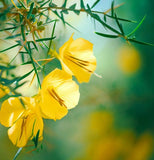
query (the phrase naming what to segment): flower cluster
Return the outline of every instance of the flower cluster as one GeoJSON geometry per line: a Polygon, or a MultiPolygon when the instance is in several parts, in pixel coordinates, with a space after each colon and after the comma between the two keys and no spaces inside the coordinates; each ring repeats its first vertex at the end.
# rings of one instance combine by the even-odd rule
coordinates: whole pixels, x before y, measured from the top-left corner
{"type": "Polygon", "coordinates": [[[83,38],[79,38],[74,41],[72,36],[59,50],[59,55],[57,52],[55,55],[60,61],[62,66],[62,70],[58,69],[57,68],[48,74],[44,79],[38,94],[33,97],[12,97],[4,101],[2,104],[0,112],[0,123],[6,127],[10,127],[8,130],[8,135],[13,144],[19,147],[25,146],[29,140],[37,139],[40,140],[44,137],[42,135],[43,133],[43,119],[51,119],[55,120],[63,118],[68,112],[68,110],[74,108],[78,103],[80,95],[79,91],[79,87],[76,82],[72,80],[72,76],[75,76],[77,80],[81,83],[82,82],[88,82],[92,73],[93,73],[96,67],[96,59],[93,54],[93,44],[83,38]]]}

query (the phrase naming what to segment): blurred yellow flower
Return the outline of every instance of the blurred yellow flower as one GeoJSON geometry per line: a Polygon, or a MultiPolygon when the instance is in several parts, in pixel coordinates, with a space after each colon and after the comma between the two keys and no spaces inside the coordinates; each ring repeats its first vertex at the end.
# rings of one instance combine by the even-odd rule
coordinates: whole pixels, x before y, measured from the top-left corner
{"type": "Polygon", "coordinates": [[[141,135],[136,136],[135,132],[133,130],[121,129],[116,128],[115,125],[114,116],[112,112],[106,111],[101,111],[99,112],[93,112],[88,118],[86,122],[87,131],[86,129],[85,132],[85,136],[83,136],[85,143],[86,149],[84,154],[82,158],[80,159],[97,160],[115,160],[119,159],[126,160],[147,160],[151,158],[154,141],[153,137],[150,133],[146,132],[141,135]]]}
{"type": "Polygon", "coordinates": [[[9,88],[5,86],[4,87],[1,83],[0,86],[0,98],[4,97],[4,96],[10,92],[9,88]]]}
{"type": "Polygon", "coordinates": [[[10,127],[8,130],[8,135],[13,144],[19,147],[22,147],[26,145],[28,141],[29,140],[35,138],[39,131],[39,135],[38,137],[40,141],[42,139],[43,127],[43,122],[41,113],[37,104],[35,100],[35,98],[23,97],[19,98],[10,98],[2,103],[2,106],[0,112],[0,123],[6,127],[10,127]]]}
{"type": "Polygon", "coordinates": [[[78,104],[80,94],[79,93],[79,88],[77,84],[72,80],[72,76],[64,71],[57,69],[56,69],[53,71],[45,77],[42,83],[40,94],[41,97],[40,104],[41,109],[44,115],[44,118],[52,119],[57,120],[55,119],[60,119],[66,115],[68,111],[68,109],[70,109],[74,107],[78,104]]]}
{"type": "Polygon", "coordinates": [[[152,135],[148,133],[143,133],[139,138],[137,142],[135,143],[133,149],[132,147],[131,155],[130,152],[126,159],[127,160],[147,160],[149,159],[151,155],[153,150],[154,142],[152,135]]]}
{"type": "Polygon", "coordinates": [[[120,50],[118,58],[118,64],[121,70],[125,73],[133,73],[135,72],[140,68],[141,64],[141,59],[139,53],[133,46],[132,46],[127,45],[123,46],[120,50]]]}
{"type": "Polygon", "coordinates": [[[83,82],[88,82],[92,73],[95,71],[96,67],[96,59],[93,54],[93,44],[90,42],[82,38],[79,38],[75,40],[73,40],[73,34],[68,41],[59,49],[59,56],[58,56],[61,62],[63,70],[64,70],[68,73],[75,76],[80,83],[83,82]]]}

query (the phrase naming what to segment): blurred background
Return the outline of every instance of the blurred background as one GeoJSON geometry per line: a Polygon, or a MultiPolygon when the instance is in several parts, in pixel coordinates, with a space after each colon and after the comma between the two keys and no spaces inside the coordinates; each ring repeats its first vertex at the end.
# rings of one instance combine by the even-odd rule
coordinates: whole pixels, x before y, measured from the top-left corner
{"type": "MultiPolygon", "coordinates": [[[[96,31],[106,33],[106,30],[99,25],[94,25],[92,19],[83,13],[79,17],[72,13],[66,16],[66,20],[76,27],[81,32],[78,32],[68,27],[58,26],[56,29],[56,35],[58,35],[58,43],[56,48],[60,47],[68,39],[74,31],[74,39],[81,37],[91,41],[94,45],[94,54],[97,59],[97,68],[96,73],[102,76],[102,79],[94,75],[93,74],[89,83],[80,84],[80,91],[81,97],[78,105],[76,108],[69,111],[68,115],[61,120],[54,121],[50,120],[45,120],[44,133],[44,138],[41,147],[36,151],[32,151],[30,147],[25,147],[17,159],[28,160],[38,159],[41,160],[45,159],[48,160],[154,160],[154,70],[154,48],[150,46],[146,46],[134,44],[131,47],[127,45],[125,41],[118,39],[109,39],[98,36],[93,32],[96,31]]],[[[122,18],[126,18],[140,22],[142,18],[146,15],[146,19],[136,33],[137,39],[145,42],[154,43],[154,37],[153,30],[154,22],[153,18],[154,12],[153,0],[144,0],[140,1],[128,0],[116,0],[115,4],[125,3],[115,11],[122,18]]],[[[8,160],[12,159],[18,149],[9,141],[7,134],[7,128],[0,125],[0,160],[8,160]]],[[[103,10],[105,11],[111,7],[111,0],[101,0],[94,10],[103,10]]],[[[124,22],[126,23],[123,23],[126,34],[135,28],[137,24],[124,22]]],[[[31,92],[31,89],[25,86],[24,91],[25,96],[31,92]]],[[[51,71],[53,64],[48,64],[46,71],[47,73],[51,71]]],[[[23,74],[23,70],[19,69],[19,74],[23,74]]],[[[8,54],[12,55],[13,50],[11,50],[8,54]]],[[[89,1],[90,5],[95,1],[89,1]]],[[[0,46],[2,49],[3,45],[1,42],[0,46]]],[[[114,24],[111,20],[111,25],[115,25],[114,24]]]]}

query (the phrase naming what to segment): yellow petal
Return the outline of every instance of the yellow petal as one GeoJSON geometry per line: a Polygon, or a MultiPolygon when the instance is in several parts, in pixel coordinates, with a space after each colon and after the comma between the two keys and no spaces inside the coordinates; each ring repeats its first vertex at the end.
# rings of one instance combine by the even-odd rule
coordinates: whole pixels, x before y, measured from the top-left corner
{"type": "Polygon", "coordinates": [[[27,117],[25,127],[26,135],[27,137],[32,139],[32,138],[36,136],[36,135],[39,130],[39,137],[42,137],[43,131],[43,121],[41,117],[34,113],[32,114],[31,114],[27,117]]]}
{"type": "Polygon", "coordinates": [[[79,38],[75,40],[71,37],[69,41],[64,44],[60,49],[60,53],[59,58],[61,62],[63,70],[64,70],[68,73],[75,76],[80,83],[83,82],[88,82],[92,73],[95,71],[96,67],[96,59],[93,54],[93,44],[86,40],[82,38],[79,38]]]}
{"type": "Polygon", "coordinates": [[[58,101],[56,100],[51,96],[50,95],[48,92],[46,94],[43,90],[42,93],[42,99],[40,107],[41,105],[41,109],[43,113],[43,118],[52,119],[54,120],[63,118],[67,113],[68,112],[66,107],[60,105],[58,101]]]}
{"type": "Polygon", "coordinates": [[[31,139],[35,136],[36,136],[37,132],[40,131],[39,134],[39,138],[43,139],[42,138],[43,128],[43,122],[42,118],[38,116],[34,113],[28,115],[18,119],[8,131],[8,135],[10,140],[11,140],[13,144],[19,147],[24,147],[27,143],[27,141],[31,139]]]}
{"type": "Polygon", "coordinates": [[[26,108],[27,109],[28,109],[35,113],[39,116],[41,117],[41,113],[38,101],[38,95],[36,95],[36,96],[32,98],[30,97],[22,97],[22,102],[23,100],[24,105],[26,108]]]}
{"type": "Polygon", "coordinates": [[[78,86],[72,79],[71,75],[70,75],[63,71],[58,69],[56,69],[53,71],[48,75],[47,75],[43,81],[42,85],[41,94],[41,109],[44,115],[46,115],[46,117],[44,118],[55,119],[53,120],[60,119],[66,115],[68,111],[66,110],[76,106],[79,100],[79,90],[78,86]]]}
{"type": "Polygon", "coordinates": [[[41,138],[42,140],[43,126],[43,122],[40,111],[39,106],[37,103],[37,99],[35,98],[25,97],[21,97],[19,101],[19,98],[10,98],[3,103],[1,108],[0,115],[1,122],[3,125],[8,127],[11,126],[11,127],[8,131],[8,135],[13,144],[19,146],[17,147],[22,147],[26,145],[28,140],[32,139],[33,137],[37,135],[37,134],[39,130],[39,139],[41,138]],[[22,104],[21,102],[22,100],[22,104]]]}
{"type": "Polygon", "coordinates": [[[74,108],[78,103],[80,95],[79,91],[79,87],[74,81],[70,80],[68,81],[67,81],[63,83],[55,89],[55,92],[58,93],[59,97],[64,100],[65,105],[67,108],[68,109],[74,108]]]}
{"type": "Polygon", "coordinates": [[[1,83],[0,85],[0,98],[4,97],[4,96],[10,92],[9,88],[7,88],[7,87],[2,85],[1,83]]]}
{"type": "Polygon", "coordinates": [[[2,103],[0,114],[0,120],[1,124],[7,127],[9,127],[13,125],[13,124],[23,113],[25,111],[24,106],[23,106],[18,98],[8,98],[10,99],[6,100],[2,103]]]}
{"type": "Polygon", "coordinates": [[[68,48],[73,41],[73,33],[70,38],[67,42],[64,43],[62,47],[60,47],[59,52],[60,52],[60,56],[63,57],[64,55],[65,50],[68,48]]]}
{"type": "Polygon", "coordinates": [[[14,125],[8,130],[8,134],[9,138],[12,142],[13,144],[19,147],[24,147],[26,145],[29,138],[29,137],[26,136],[25,127],[25,120],[21,118],[17,120],[15,124],[14,122],[14,125]]]}

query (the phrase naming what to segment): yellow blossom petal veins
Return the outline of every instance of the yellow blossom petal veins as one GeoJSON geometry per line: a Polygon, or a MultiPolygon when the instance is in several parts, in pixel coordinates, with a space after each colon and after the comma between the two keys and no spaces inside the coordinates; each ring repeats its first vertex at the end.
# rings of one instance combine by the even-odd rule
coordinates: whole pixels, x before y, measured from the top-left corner
{"type": "Polygon", "coordinates": [[[93,72],[95,71],[96,67],[96,59],[94,55],[93,54],[93,44],[87,40],[83,39],[84,38],[79,38],[75,40],[73,40],[72,35],[68,42],[67,42],[59,49],[60,55],[59,53],[59,58],[61,62],[63,70],[64,70],[70,74],[75,76],[80,83],[85,82],[89,82],[90,77],[93,72]]]}
{"type": "Polygon", "coordinates": [[[57,69],[56,69],[50,73],[50,74],[46,76],[42,83],[41,94],[41,109],[43,113],[45,116],[45,118],[54,119],[54,120],[63,118],[67,113],[68,111],[68,109],[70,109],[74,107],[78,104],[79,98],[79,88],[77,84],[72,80],[72,76],[67,73],[64,71],[57,69]]]}
{"type": "Polygon", "coordinates": [[[9,98],[9,99],[4,101],[2,104],[0,114],[0,120],[1,124],[7,127],[8,127],[12,126],[15,121],[20,117],[21,117],[21,116],[25,110],[24,106],[23,106],[18,98],[17,98],[11,97],[13,98],[9,98]]]}
{"type": "Polygon", "coordinates": [[[19,98],[10,98],[7,100],[3,102],[0,113],[1,124],[7,127],[11,127],[8,131],[8,135],[13,144],[19,147],[24,147],[27,143],[28,140],[33,139],[37,134],[39,130],[39,140],[43,139],[42,138],[43,130],[43,122],[41,112],[35,98],[25,97],[20,97],[20,101],[19,98]]]}
{"type": "Polygon", "coordinates": [[[43,139],[42,138],[43,130],[43,121],[41,117],[35,114],[31,114],[27,117],[25,126],[26,136],[32,139],[32,138],[36,136],[38,131],[39,131],[39,138],[43,139]]]}
{"type": "Polygon", "coordinates": [[[22,118],[21,118],[17,120],[17,122],[13,124],[13,126],[9,129],[8,130],[8,134],[9,138],[12,142],[13,144],[19,147],[22,147],[26,145],[29,138],[29,137],[26,136],[26,132],[25,127],[26,120],[22,118]]]}

